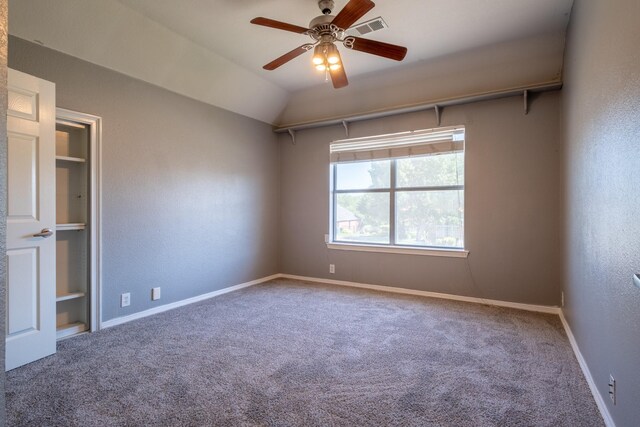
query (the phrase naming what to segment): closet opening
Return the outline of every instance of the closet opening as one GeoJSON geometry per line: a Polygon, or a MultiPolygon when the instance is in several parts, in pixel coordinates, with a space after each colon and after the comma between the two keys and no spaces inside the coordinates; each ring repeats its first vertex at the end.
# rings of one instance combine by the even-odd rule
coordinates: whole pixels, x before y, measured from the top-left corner
{"type": "Polygon", "coordinates": [[[101,117],[58,108],[56,112],[56,324],[58,340],[86,332],[100,329],[100,154],[101,117]]]}

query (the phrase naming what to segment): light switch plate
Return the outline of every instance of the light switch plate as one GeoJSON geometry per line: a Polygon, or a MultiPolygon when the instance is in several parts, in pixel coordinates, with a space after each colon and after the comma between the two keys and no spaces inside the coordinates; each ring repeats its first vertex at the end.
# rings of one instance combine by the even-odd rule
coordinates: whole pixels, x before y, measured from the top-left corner
{"type": "Polygon", "coordinates": [[[161,296],[161,288],[159,287],[155,287],[157,288],[152,288],[152,300],[159,300],[161,296]]]}

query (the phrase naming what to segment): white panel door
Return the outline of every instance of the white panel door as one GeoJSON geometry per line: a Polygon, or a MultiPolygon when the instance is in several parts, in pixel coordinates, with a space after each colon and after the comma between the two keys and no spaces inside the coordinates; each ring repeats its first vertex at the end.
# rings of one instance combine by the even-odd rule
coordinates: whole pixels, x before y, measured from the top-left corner
{"type": "Polygon", "coordinates": [[[8,108],[7,112],[8,158],[7,255],[6,371],[55,353],[56,349],[55,252],[55,84],[9,69],[8,80],[8,108]]]}

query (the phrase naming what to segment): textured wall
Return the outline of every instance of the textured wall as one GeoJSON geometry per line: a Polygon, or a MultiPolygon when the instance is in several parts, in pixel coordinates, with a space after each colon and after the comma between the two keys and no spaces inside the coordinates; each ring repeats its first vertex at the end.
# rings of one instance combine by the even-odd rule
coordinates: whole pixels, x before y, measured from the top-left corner
{"type": "Polygon", "coordinates": [[[566,316],[599,391],[618,427],[639,425],[640,411],[640,289],[632,285],[632,275],[640,272],[640,65],[640,29],[638,22],[640,3],[636,0],[605,2],[593,0],[576,0],[572,14],[566,54],[563,99],[564,108],[565,156],[565,284],[566,316]],[[610,372],[617,380],[617,405],[612,405],[608,396],[608,380],[610,372]]]}
{"type": "Polygon", "coordinates": [[[103,117],[102,205],[103,247],[102,319],[106,320],[266,276],[278,272],[279,167],[277,140],[268,125],[190,99],[43,47],[11,36],[9,62],[11,67],[56,83],[58,106],[103,117]],[[119,294],[131,291],[131,307],[119,308],[119,294]],[[151,302],[150,289],[156,286],[162,287],[162,300],[151,302]]]}
{"type": "MultiPolygon", "coordinates": [[[[7,19],[7,0],[0,0],[0,255],[0,300],[0,331],[5,331],[5,318],[6,260],[4,255],[6,251],[6,204],[7,152],[6,116],[7,102],[7,46],[8,42],[7,19]]],[[[5,425],[5,378],[3,373],[0,377],[0,426],[5,425]]],[[[5,349],[5,338],[0,340],[0,372],[4,373],[5,349]]]]}
{"type": "Polygon", "coordinates": [[[39,40],[51,48],[210,104],[250,117],[271,123],[286,104],[288,92],[260,76],[260,70],[248,70],[220,55],[176,33],[141,14],[133,11],[119,1],[106,0],[12,0],[10,9],[11,35],[27,40],[39,40]],[[250,97],[253,102],[245,102],[250,97]]]}
{"type": "MultiPolygon", "coordinates": [[[[560,305],[559,221],[560,189],[560,117],[559,92],[552,92],[535,97],[529,115],[524,115],[521,96],[444,109],[443,125],[466,125],[466,241],[470,254],[468,259],[327,250],[323,235],[328,232],[329,192],[328,146],[331,141],[344,138],[342,125],[298,132],[293,146],[288,135],[281,135],[282,269],[284,273],[368,283],[533,304],[560,305]],[[328,263],[336,264],[336,275],[328,274],[328,263]]],[[[350,124],[350,136],[354,137],[436,127],[434,112],[430,111],[350,124]]]]}
{"type": "Polygon", "coordinates": [[[464,52],[460,52],[413,64],[400,66],[396,69],[384,72],[361,75],[351,80],[348,87],[338,90],[329,90],[330,83],[297,91],[292,94],[278,121],[279,125],[322,119],[343,115],[349,115],[454,97],[559,80],[562,68],[562,57],[564,46],[564,35],[555,33],[501,43],[464,52]]]}

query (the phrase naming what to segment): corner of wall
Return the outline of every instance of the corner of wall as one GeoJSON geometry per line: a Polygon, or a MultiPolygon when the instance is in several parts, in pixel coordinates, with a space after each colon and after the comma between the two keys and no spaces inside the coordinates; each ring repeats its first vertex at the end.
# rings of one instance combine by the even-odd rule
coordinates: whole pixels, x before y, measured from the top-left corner
{"type": "MultiPolygon", "coordinates": [[[[0,253],[4,254],[6,250],[5,242],[6,240],[6,213],[7,177],[6,173],[7,169],[7,134],[6,129],[7,91],[7,59],[8,37],[8,0],[0,0],[0,171],[3,171],[0,175],[0,253]]],[[[6,266],[5,256],[0,256],[0,330],[5,331],[5,303],[6,281],[6,266]]],[[[5,425],[5,377],[3,373],[0,377],[0,425],[5,425]]],[[[4,337],[0,341],[0,367],[4,374],[5,357],[5,341],[4,337]]]]}
{"type": "Polygon", "coordinates": [[[278,198],[277,203],[277,216],[278,220],[277,225],[277,233],[278,239],[276,247],[277,251],[277,272],[280,273],[283,269],[283,236],[282,199],[282,188],[283,166],[281,142],[279,135],[274,133],[278,155],[277,157],[278,161],[278,175],[277,184],[278,182],[277,195],[278,198]]]}
{"type": "Polygon", "coordinates": [[[640,111],[640,64],[637,47],[640,42],[640,33],[636,18],[640,13],[640,3],[636,0],[623,0],[608,3],[584,0],[575,0],[567,33],[563,69],[564,88],[561,101],[562,147],[562,253],[563,273],[562,288],[565,294],[565,306],[563,312],[569,337],[588,381],[591,377],[593,394],[608,425],[635,426],[640,416],[640,372],[637,368],[639,363],[640,336],[636,333],[640,318],[640,289],[634,286],[632,277],[640,268],[640,249],[637,244],[640,227],[636,213],[640,198],[640,189],[637,184],[640,178],[640,147],[637,136],[640,132],[637,118],[640,111]],[[617,379],[615,403],[609,397],[609,376],[617,379]]]}
{"type": "Polygon", "coordinates": [[[561,307],[559,311],[559,316],[564,329],[577,360],[600,412],[607,427],[615,427],[615,425],[604,401],[598,390],[595,382],[587,364],[581,352],[576,340],[564,314],[564,311],[561,307]]]}

